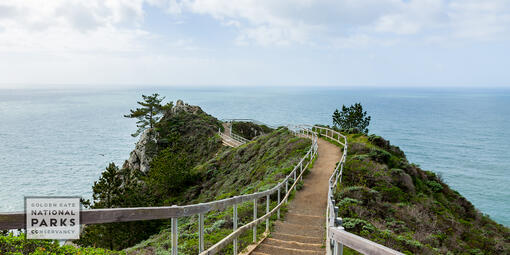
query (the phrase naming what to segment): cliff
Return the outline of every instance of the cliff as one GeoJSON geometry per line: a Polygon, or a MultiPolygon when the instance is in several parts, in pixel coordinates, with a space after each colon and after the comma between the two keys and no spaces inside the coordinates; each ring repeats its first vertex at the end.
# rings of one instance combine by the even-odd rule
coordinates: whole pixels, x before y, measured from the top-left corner
{"type": "Polygon", "coordinates": [[[343,180],[337,191],[335,198],[345,229],[384,245],[408,254],[510,254],[510,229],[495,222],[481,213],[465,198],[446,184],[440,176],[430,171],[422,170],[419,166],[409,163],[404,152],[381,137],[373,135],[348,134],[348,155],[343,172],[343,180]]]}

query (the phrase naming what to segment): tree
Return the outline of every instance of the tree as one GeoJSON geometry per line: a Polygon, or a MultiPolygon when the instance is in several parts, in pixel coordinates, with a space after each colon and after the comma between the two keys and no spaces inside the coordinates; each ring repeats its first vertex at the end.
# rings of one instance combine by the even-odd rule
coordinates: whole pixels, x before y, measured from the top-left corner
{"type": "Polygon", "coordinates": [[[369,130],[368,128],[371,118],[370,116],[367,116],[367,112],[363,110],[361,103],[357,103],[348,107],[343,104],[341,113],[337,108],[332,116],[335,127],[339,127],[344,130],[349,130],[356,129],[360,132],[367,134],[369,130]]]}
{"type": "Polygon", "coordinates": [[[161,117],[160,116],[163,112],[172,108],[173,103],[171,102],[163,106],[161,103],[165,97],[160,97],[159,93],[155,93],[149,96],[143,95],[142,94],[143,100],[142,102],[138,101],[137,103],[142,106],[134,110],[130,110],[130,114],[124,115],[124,117],[131,118],[138,118],[137,124],[138,130],[131,135],[134,137],[138,136],[141,133],[148,128],[151,130],[161,117]]]}
{"type": "MultiPolygon", "coordinates": [[[[94,182],[93,188],[93,204],[88,200],[81,201],[83,205],[92,209],[113,208],[140,207],[153,206],[153,200],[151,196],[144,187],[144,184],[139,181],[138,172],[125,168],[120,170],[114,163],[110,163],[101,176],[98,181],[94,182]]],[[[151,236],[159,231],[159,227],[163,224],[163,220],[152,220],[148,221],[144,221],[113,223],[87,225],[84,229],[79,240],[74,241],[81,246],[89,246],[106,248],[112,250],[121,250],[125,248],[130,247],[151,236]]]]}

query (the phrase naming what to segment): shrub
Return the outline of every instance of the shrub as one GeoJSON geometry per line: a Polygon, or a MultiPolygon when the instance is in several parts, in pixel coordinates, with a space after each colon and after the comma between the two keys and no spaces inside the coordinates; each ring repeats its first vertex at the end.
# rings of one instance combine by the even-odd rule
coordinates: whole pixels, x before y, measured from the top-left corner
{"type": "Polygon", "coordinates": [[[31,254],[40,255],[45,254],[60,255],[81,254],[86,255],[90,254],[96,255],[125,254],[125,252],[120,252],[97,248],[78,248],[68,245],[60,246],[59,242],[55,240],[40,240],[26,239],[24,232],[17,236],[11,233],[5,236],[0,236],[0,254],[5,255],[10,255],[31,254]]]}
{"type": "Polygon", "coordinates": [[[429,188],[434,192],[439,192],[443,190],[443,186],[439,183],[435,181],[427,181],[426,183],[429,188]]]}
{"type": "Polygon", "coordinates": [[[391,156],[391,154],[384,150],[378,149],[372,149],[370,153],[368,154],[370,158],[371,158],[375,161],[379,162],[380,163],[386,163],[390,160],[391,156]]]}

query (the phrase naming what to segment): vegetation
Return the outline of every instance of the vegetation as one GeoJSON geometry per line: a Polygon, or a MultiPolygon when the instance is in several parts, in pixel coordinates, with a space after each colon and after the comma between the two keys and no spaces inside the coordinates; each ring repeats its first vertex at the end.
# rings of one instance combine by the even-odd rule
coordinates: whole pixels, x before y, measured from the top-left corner
{"type": "MultiPolygon", "coordinates": [[[[242,194],[246,194],[272,187],[294,167],[304,155],[311,144],[310,140],[295,137],[285,128],[273,131],[254,125],[254,129],[269,132],[265,135],[259,135],[254,141],[237,148],[222,147],[217,131],[222,125],[217,119],[205,113],[198,107],[185,105],[179,102],[171,110],[165,111],[163,117],[153,125],[156,139],[149,140],[145,146],[151,158],[149,171],[145,172],[138,170],[118,167],[111,163],[93,187],[93,201],[84,201],[90,208],[102,208],[183,205],[216,200],[242,194]]],[[[76,243],[80,245],[106,248],[112,250],[120,250],[130,247],[129,253],[165,253],[170,247],[170,220],[137,221],[135,222],[88,225],[76,243]]],[[[205,216],[206,231],[206,246],[219,241],[232,231],[232,209],[224,211],[212,211],[205,216]]],[[[179,250],[185,254],[197,253],[198,242],[196,217],[179,218],[179,250]]],[[[238,208],[240,224],[251,221],[252,203],[245,203],[238,208]]],[[[246,233],[240,240],[241,248],[251,242],[251,233],[246,233]]],[[[265,209],[264,203],[260,203],[260,216],[265,209]]],[[[263,232],[263,227],[259,227],[259,232],[263,232]]]]}
{"type": "MultiPolygon", "coordinates": [[[[173,198],[176,204],[190,204],[211,201],[264,190],[274,187],[283,178],[291,172],[293,168],[306,153],[311,144],[311,140],[295,137],[287,129],[278,129],[238,148],[230,148],[222,150],[214,157],[207,161],[194,167],[192,173],[195,183],[182,192],[181,196],[173,198]]],[[[222,211],[212,211],[205,215],[205,242],[207,247],[219,241],[232,232],[232,208],[222,211]]],[[[179,252],[185,254],[198,254],[198,229],[197,216],[193,217],[179,218],[179,252]]],[[[170,229],[164,229],[159,233],[133,247],[126,250],[129,254],[164,253],[171,247],[170,229]]],[[[248,202],[238,206],[239,225],[244,225],[252,220],[253,203],[248,202]]],[[[239,238],[240,247],[244,249],[251,241],[253,232],[249,231],[239,238]]],[[[265,201],[258,201],[258,215],[262,215],[265,211],[265,201]]],[[[232,254],[232,246],[230,245],[223,250],[222,254],[232,254]]],[[[276,206],[276,196],[272,196],[271,201],[271,207],[276,206]]],[[[264,226],[260,226],[257,231],[260,235],[264,230],[264,226]]]]}
{"type": "Polygon", "coordinates": [[[273,129],[270,128],[265,125],[259,125],[252,122],[237,122],[237,121],[232,123],[232,131],[237,134],[249,140],[253,139],[257,136],[265,134],[272,132],[273,129]]]}
{"type": "Polygon", "coordinates": [[[12,234],[0,235],[0,254],[5,255],[18,255],[25,254],[44,255],[48,254],[57,255],[69,255],[73,254],[94,255],[110,255],[125,254],[125,252],[111,251],[100,248],[78,248],[68,245],[60,246],[59,241],[39,240],[34,240],[26,239],[24,234],[14,235],[12,234]]]}
{"type": "MultiPolygon", "coordinates": [[[[184,110],[166,111],[164,116],[153,127],[158,139],[147,141],[147,152],[153,158],[148,172],[125,168],[120,169],[113,164],[109,165],[98,181],[93,184],[93,201],[85,201],[85,205],[95,209],[104,208],[161,206],[182,203],[181,196],[186,187],[194,184],[197,179],[192,173],[192,167],[206,161],[218,152],[221,147],[221,139],[216,135],[216,131],[221,125],[218,120],[198,109],[192,112],[184,110]]],[[[101,224],[87,226],[76,243],[83,246],[103,247],[113,250],[120,250],[134,245],[144,240],[168,226],[170,220],[155,220],[134,222],[101,224]]]]}
{"type": "Polygon", "coordinates": [[[339,216],[343,218],[343,225],[347,231],[352,232],[407,254],[510,254],[510,230],[482,214],[467,200],[442,181],[441,177],[429,171],[424,171],[414,164],[410,164],[401,150],[384,139],[376,135],[348,134],[349,147],[347,160],[344,168],[342,182],[338,187],[335,198],[339,211],[339,216]]]}
{"type": "Polygon", "coordinates": [[[362,132],[360,133],[368,134],[368,128],[371,118],[370,116],[367,116],[367,112],[363,110],[361,103],[357,103],[348,107],[343,104],[341,113],[337,108],[334,112],[332,116],[334,126],[343,130],[349,133],[357,133],[362,132]]]}
{"type": "Polygon", "coordinates": [[[131,135],[135,137],[142,133],[146,128],[152,129],[154,125],[158,122],[163,111],[168,110],[172,108],[173,103],[171,102],[165,105],[160,105],[164,97],[159,97],[159,94],[155,93],[149,96],[142,95],[143,101],[136,102],[143,107],[134,110],[130,110],[130,114],[124,115],[124,117],[131,118],[138,118],[137,124],[138,130],[131,135]]]}

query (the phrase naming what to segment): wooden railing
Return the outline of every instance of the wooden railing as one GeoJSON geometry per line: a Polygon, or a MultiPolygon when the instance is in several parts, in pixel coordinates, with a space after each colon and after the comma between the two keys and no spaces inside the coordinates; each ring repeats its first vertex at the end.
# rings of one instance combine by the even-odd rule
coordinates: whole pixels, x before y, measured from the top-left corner
{"type": "MultiPolygon", "coordinates": [[[[178,218],[197,215],[198,217],[198,234],[199,238],[198,249],[200,254],[215,254],[232,242],[234,255],[238,253],[238,244],[237,240],[240,235],[250,229],[253,229],[253,242],[256,242],[257,225],[265,221],[266,223],[266,231],[269,231],[269,217],[275,214],[280,218],[280,208],[286,203],[293,189],[295,190],[298,180],[302,179],[303,174],[310,165],[313,159],[317,154],[317,137],[315,133],[308,129],[302,129],[300,130],[293,130],[294,134],[308,137],[312,139],[312,144],[306,154],[285,178],[271,189],[251,194],[237,196],[230,198],[204,203],[182,206],[145,207],[131,208],[120,208],[83,210],[80,212],[81,224],[93,224],[136,221],[143,220],[166,219],[171,219],[172,254],[177,255],[178,249],[178,218]],[[211,210],[224,210],[230,207],[233,207],[233,232],[222,240],[207,249],[204,246],[204,215],[211,210]],[[253,216],[253,220],[245,225],[238,228],[237,208],[239,204],[247,201],[253,201],[254,207],[253,216]],[[257,200],[266,197],[266,213],[260,217],[257,217],[257,200]],[[270,211],[270,195],[277,193],[278,204],[270,211]],[[285,194],[282,200],[280,192],[285,187],[285,194]]],[[[25,228],[25,212],[15,212],[13,213],[0,213],[0,230],[15,229],[20,229],[25,228]]]]}
{"type": "Polygon", "coordinates": [[[267,124],[257,120],[253,119],[221,119],[222,122],[230,122],[228,123],[237,122],[251,122],[258,125],[263,125],[274,129],[278,128],[276,126],[267,124]]]}
{"type": "Polygon", "coordinates": [[[343,170],[347,155],[348,144],[347,143],[347,138],[339,132],[326,127],[317,126],[313,126],[312,130],[320,136],[326,137],[333,142],[343,146],[343,150],[341,158],[329,180],[328,195],[326,214],[326,225],[327,229],[326,242],[326,251],[328,255],[339,255],[343,254],[343,245],[353,249],[363,254],[385,255],[404,254],[356,235],[345,231],[341,225],[343,220],[338,215],[339,208],[335,205],[334,194],[335,194],[338,183],[341,183],[343,170]]]}
{"type": "MultiPolygon", "coordinates": [[[[238,240],[239,236],[249,230],[253,230],[253,242],[256,242],[256,226],[266,221],[266,232],[269,228],[269,217],[275,214],[280,218],[280,208],[286,203],[293,189],[295,190],[298,181],[302,179],[303,174],[317,154],[318,150],[318,136],[322,136],[343,146],[343,151],[339,162],[329,180],[326,224],[327,234],[326,250],[328,255],[342,255],[344,245],[364,254],[399,255],[404,254],[356,235],[345,231],[341,225],[342,219],[338,217],[338,209],[335,205],[334,195],[338,183],[341,183],[343,169],[347,154],[347,138],[339,132],[326,127],[305,125],[288,126],[295,135],[308,137],[312,139],[312,145],[306,154],[284,180],[271,189],[255,193],[204,203],[182,206],[130,208],[95,209],[81,211],[81,224],[94,224],[171,218],[172,254],[177,255],[178,239],[178,233],[177,228],[178,218],[182,217],[198,215],[199,231],[199,242],[198,247],[200,255],[215,254],[232,242],[233,244],[233,253],[238,254],[238,240]],[[223,239],[205,250],[204,243],[204,214],[212,210],[224,210],[233,207],[233,232],[223,239]],[[242,202],[254,201],[253,221],[238,228],[237,206],[242,202]],[[257,218],[257,200],[266,197],[266,214],[257,218]],[[270,211],[270,195],[277,193],[278,204],[270,211]],[[281,191],[285,186],[285,196],[281,198],[281,191]],[[290,188],[288,182],[292,182],[290,188]]],[[[0,230],[25,228],[25,212],[16,212],[14,213],[0,213],[0,230]]]]}

